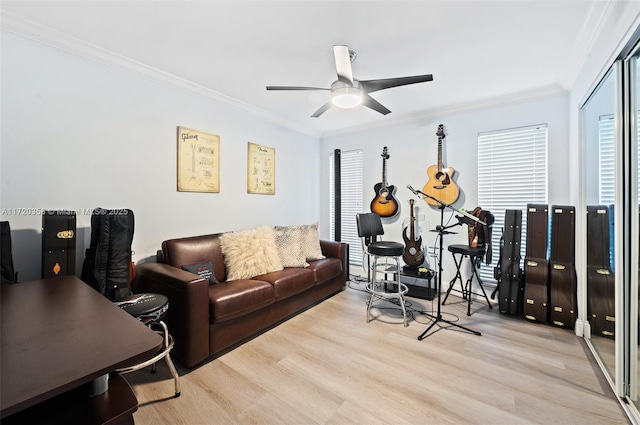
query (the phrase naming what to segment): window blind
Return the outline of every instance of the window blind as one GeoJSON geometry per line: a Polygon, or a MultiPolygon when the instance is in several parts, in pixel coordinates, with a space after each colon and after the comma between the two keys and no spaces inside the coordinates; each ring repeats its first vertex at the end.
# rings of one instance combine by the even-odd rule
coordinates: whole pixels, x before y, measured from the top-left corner
{"type": "Polygon", "coordinates": [[[599,181],[599,203],[602,205],[609,205],[614,204],[615,198],[615,178],[614,169],[615,165],[614,152],[614,119],[613,115],[605,115],[599,117],[599,181]]]}
{"type": "Polygon", "coordinates": [[[531,126],[480,133],[478,137],[478,205],[494,214],[495,220],[492,231],[493,256],[491,265],[483,265],[480,269],[480,275],[484,282],[496,282],[493,276],[493,270],[499,259],[500,240],[504,226],[505,210],[510,209],[523,210],[521,249],[521,255],[523,259],[526,252],[526,206],[530,203],[546,204],[548,199],[547,166],[547,142],[548,132],[546,123],[531,126]]]}
{"type": "MultiPolygon", "coordinates": [[[[349,244],[349,251],[350,263],[361,266],[363,253],[360,239],[358,235],[356,221],[356,214],[363,211],[363,155],[362,150],[341,151],[341,172],[340,176],[341,180],[342,207],[341,216],[341,241],[349,244]]],[[[330,168],[329,172],[330,178],[330,216],[331,240],[335,240],[335,228],[334,171],[334,153],[330,153],[330,168]]]]}

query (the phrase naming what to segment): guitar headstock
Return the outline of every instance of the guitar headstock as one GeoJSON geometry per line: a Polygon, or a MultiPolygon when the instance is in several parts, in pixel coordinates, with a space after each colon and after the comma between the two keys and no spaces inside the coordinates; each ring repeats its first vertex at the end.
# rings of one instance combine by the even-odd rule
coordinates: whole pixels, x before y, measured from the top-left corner
{"type": "Polygon", "coordinates": [[[387,151],[387,147],[385,146],[383,149],[381,156],[384,158],[382,159],[389,159],[389,156],[387,151]]]}
{"type": "Polygon", "coordinates": [[[436,135],[438,136],[439,141],[441,141],[444,137],[445,139],[444,126],[443,124],[439,124],[436,135]]]}

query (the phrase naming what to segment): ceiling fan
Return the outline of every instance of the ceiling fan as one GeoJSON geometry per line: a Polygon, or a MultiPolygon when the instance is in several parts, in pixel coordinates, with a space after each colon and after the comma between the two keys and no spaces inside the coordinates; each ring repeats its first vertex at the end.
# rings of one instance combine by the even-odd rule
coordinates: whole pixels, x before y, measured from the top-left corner
{"type": "Polygon", "coordinates": [[[385,115],[392,112],[370,96],[369,93],[394,87],[418,83],[432,81],[434,77],[430,74],[414,76],[360,81],[353,78],[351,63],[355,60],[355,53],[349,50],[348,46],[336,45],[333,48],[337,74],[338,79],[332,83],[330,88],[294,86],[266,86],[266,90],[291,90],[295,91],[314,90],[326,90],[331,91],[331,100],[320,107],[311,117],[317,118],[333,106],[344,108],[351,108],[361,104],[385,115]]]}

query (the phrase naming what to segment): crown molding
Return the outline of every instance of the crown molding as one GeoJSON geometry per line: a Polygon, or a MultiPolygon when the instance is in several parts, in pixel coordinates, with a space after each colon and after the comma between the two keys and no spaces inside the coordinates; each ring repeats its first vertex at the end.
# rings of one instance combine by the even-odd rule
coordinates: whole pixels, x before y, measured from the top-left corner
{"type": "Polygon", "coordinates": [[[223,104],[272,124],[286,128],[318,139],[322,135],[318,131],[281,119],[272,113],[192,82],[185,79],[92,44],[23,18],[10,12],[0,10],[0,28],[18,35],[73,54],[98,63],[118,69],[148,80],[179,88],[223,104]]]}

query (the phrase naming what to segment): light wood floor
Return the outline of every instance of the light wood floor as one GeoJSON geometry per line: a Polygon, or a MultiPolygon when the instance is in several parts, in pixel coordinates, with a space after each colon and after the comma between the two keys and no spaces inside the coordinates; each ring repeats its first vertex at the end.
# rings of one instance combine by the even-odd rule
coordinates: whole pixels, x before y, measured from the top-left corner
{"type": "MultiPolygon", "coordinates": [[[[152,375],[146,370],[126,375],[141,404],[134,416],[136,424],[521,424],[628,424],[627,419],[583,340],[570,331],[504,316],[478,299],[473,300],[471,317],[466,317],[466,304],[453,294],[442,308],[443,317],[483,333],[477,336],[440,321],[423,341],[416,340],[430,322],[429,317],[417,314],[405,329],[397,309],[372,309],[375,320],[365,324],[366,294],[359,291],[360,285],[354,283],[348,289],[220,357],[192,370],[179,367],[182,397],[173,399],[173,382],[163,361],[158,364],[158,374],[152,375]]],[[[413,309],[431,311],[438,304],[409,297],[413,309]]],[[[376,302],[380,306],[392,306],[385,302],[376,302]]]]}

